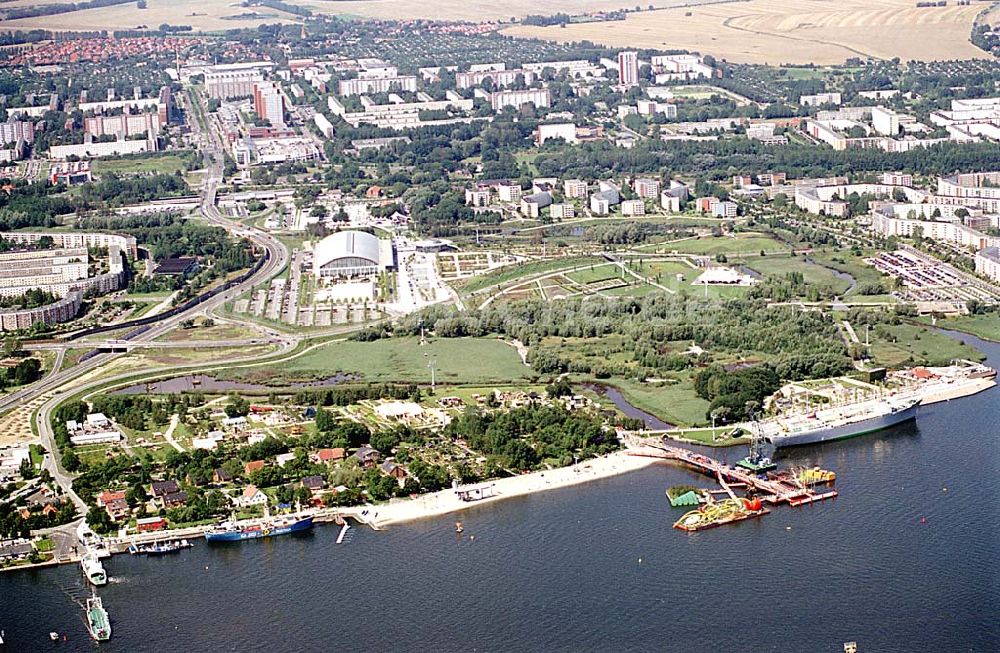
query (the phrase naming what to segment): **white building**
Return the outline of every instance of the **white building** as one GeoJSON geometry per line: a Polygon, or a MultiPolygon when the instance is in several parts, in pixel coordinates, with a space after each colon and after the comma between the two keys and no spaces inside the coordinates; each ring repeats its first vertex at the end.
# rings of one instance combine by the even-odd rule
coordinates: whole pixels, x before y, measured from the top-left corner
{"type": "Polygon", "coordinates": [[[727,201],[720,201],[712,206],[712,213],[714,217],[729,218],[735,218],[738,214],[738,206],[735,202],[727,201]]]}
{"type": "Polygon", "coordinates": [[[672,195],[667,191],[663,191],[660,195],[660,204],[661,208],[668,212],[673,213],[681,212],[680,205],[681,201],[679,197],[672,195]]]}
{"type": "Polygon", "coordinates": [[[618,63],[619,85],[628,87],[638,85],[638,54],[634,51],[623,51],[618,54],[618,63]]]}
{"type": "Polygon", "coordinates": [[[392,77],[366,77],[339,81],[339,96],[346,96],[383,93],[393,91],[404,91],[415,92],[417,88],[417,76],[394,76],[392,77]]]}
{"type": "Polygon", "coordinates": [[[536,134],[536,144],[541,145],[547,140],[560,138],[569,144],[573,144],[577,142],[577,129],[575,123],[557,123],[555,124],[542,124],[537,127],[536,134]]]}
{"type": "Polygon", "coordinates": [[[519,184],[513,183],[502,183],[497,186],[499,200],[502,202],[515,203],[520,202],[522,195],[522,190],[519,184]]]}
{"type": "Polygon", "coordinates": [[[518,110],[525,105],[532,104],[537,108],[543,108],[551,106],[551,93],[549,89],[545,88],[543,89],[511,90],[494,92],[490,96],[491,107],[497,112],[501,111],[506,107],[511,106],[518,110]]]}
{"type": "Polygon", "coordinates": [[[333,138],[335,131],[331,122],[321,113],[317,112],[314,116],[313,120],[322,135],[326,138],[333,138]]]}
{"type": "Polygon", "coordinates": [[[872,126],[879,135],[894,137],[900,133],[900,117],[896,112],[884,107],[878,106],[872,108],[872,126]]]}
{"type": "Polygon", "coordinates": [[[573,179],[573,180],[564,180],[564,196],[569,199],[573,199],[586,197],[589,191],[589,187],[586,181],[573,179]]]}
{"type": "Polygon", "coordinates": [[[975,267],[976,273],[984,276],[996,282],[1000,282],[1000,248],[994,246],[983,249],[976,253],[975,258],[975,267]]]}
{"type": "Polygon", "coordinates": [[[842,103],[841,93],[837,92],[832,92],[830,93],[823,93],[812,95],[804,95],[800,97],[800,104],[803,106],[820,106],[825,104],[838,105],[842,103]]]}
{"type": "Polygon", "coordinates": [[[465,192],[465,201],[468,206],[477,207],[485,207],[489,206],[491,197],[490,191],[488,187],[482,187],[484,188],[466,189],[465,192]]]}
{"type": "Polygon", "coordinates": [[[108,142],[95,142],[67,145],[54,145],[49,147],[49,157],[58,160],[64,160],[74,156],[82,159],[87,158],[97,158],[111,156],[118,156],[153,151],[157,150],[155,139],[142,139],[140,140],[119,140],[108,142]]]}
{"type": "Polygon", "coordinates": [[[346,230],[338,232],[326,237],[315,246],[313,257],[313,273],[317,279],[344,278],[375,275],[393,265],[392,257],[391,241],[384,241],[387,245],[383,245],[379,238],[367,232],[346,230]]]}
{"type": "Polygon", "coordinates": [[[656,199],[660,192],[660,181],[656,179],[644,178],[639,178],[634,180],[633,185],[633,189],[640,198],[647,199],[656,199]]]}
{"type": "Polygon", "coordinates": [[[566,203],[553,203],[549,209],[551,219],[556,220],[571,219],[575,217],[575,208],[572,204],[566,203]]]}
{"type": "Polygon", "coordinates": [[[621,202],[621,211],[623,216],[641,216],[645,215],[645,205],[643,201],[639,199],[635,199],[631,200],[625,200],[621,202]]]}

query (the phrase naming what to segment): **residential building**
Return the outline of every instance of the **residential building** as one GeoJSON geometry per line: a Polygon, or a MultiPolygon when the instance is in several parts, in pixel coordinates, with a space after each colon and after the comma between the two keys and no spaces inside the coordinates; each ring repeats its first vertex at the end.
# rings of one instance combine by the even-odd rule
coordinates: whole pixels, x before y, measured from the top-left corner
{"type": "Polygon", "coordinates": [[[149,137],[155,137],[160,133],[162,125],[166,123],[159,113],[150,112],[135,114],[125,114],[114,116],[95,116],[84,119],[84,131],[94,137],[107,136],[113,136],[119,139],[139,135],[145,135],[149,137]]]}
{"type": "Polygon", "coordinates": [[[663,191],[660,195],[660,204],[661,208],[668,212],[673,213],[681,212],[681,201],[679,197],[672,195],[667,191],[663,191]]]}
{"type": "Polygon", "coordinates": [[[268,504],[269,500],[267,495],[253,484],[246,486],[236,501],[237,505],[241,507],[263,506],[268,504]]]}
{"type": "Polygon", "coordinates": [[[491,198],[489,187],[477,188],[465,190],[465,199],[466,205],[474,207],[485,207],[489,206],[491,198]]]}
{"type": "Polygon", "coordinates": [[[274,67],[270,62],[251,62],[247,63],[215,65],[204,72],[206,92],[211,99],[227,99],[251,97],[253,93],[253,84],[263,80],[264,71],[274,67]]]}
{"type": "Polygon", "coordinates": [[[326,448],[318,450],[312,457],[315,462],[329,465],[345,459],[346,455],[345,448],[337,447],[335,448],[326,448]]]}
{"type": "Polygon", "coordinates": [[[34,124],[28,121],[19,121],[12,116],[8,121],[0,124],[0,145],[22,141],[31,144],[34,140],[34,124]]]}
{"type": "Polygon", "coordinates": [[[633,185],[633,189],[640,198],[647,199],[653,199],[657,198],[660,192],[660,181],[656,179],[646,178],[639,178],[634,180],[633,185]]]}
{"type": "Polygon", "coordinates": [[[314,115],[313,119],[316,126],[325,138],[333,138],[335,131],[331,122],[321,113],[318,112],[314,115]]]}
{"type": "Polygon", "coordinates": [[[623,51],[618,54],[618,63],[619,85],[627,87],[638,85],[638,54],[634,51],[623,51]]]}
{"type": "Polygon", "coordinates": [[[502,202],[515,203],[520,202],[522,195],[522,190],[519,184],[513,183],[502,183],[497,186],[499,200],[502,202]]]}
{"type": "Polygon", "coordinates": [[[512,90],[504,91],[500,91],[490,94],[490,102],[494,111],[500,112],[506,107],[511,106],[519,111],[524,105],[532,104],[537,108],[549,107],[551,104],[551,93],[549,89],[546,88],[542,89],[512,90]]]}
{"type": "Polygon", "coordinates": [[[553,203],[549,208],[550,219],[557,220],[570,219],[575,217],[575,208],[572,204],[566,203],[553,203]]]}
{"type": "Polygon", "coordinates": [[[872,107],[872,116],[871,121],[873,129],[880,135],[892,137],[897,136],[900,132],[900,117],[895,111],[881,106],[872,107]]]}
{"type": "Polygon", "coordinates": [[[672,103],[663,103],[652,100],[637,100],[636,111],[639,115],[649,115],[662,114],[667,118],[676,118],[678,114],[678,110],[676,105],[672,103]]]}
{"type": "Polygon", "coordinates": [[[727,201],[719,201],[711,208],[712,216],[724,218],[735,218],[738,214],[738,206],[735,202],[727,201]]]}
{"type": "Polygon", "coordinates": [[[266,120],[274,127],[281,128],[285,126],[284,112],[285,108],[283,92],[276,82],[262,82],[253,84],[253,103],[255,114],[261,119],[266,120]]]}
{"type": "Polygon", "coordinates": [[[621,202],[621,211],[623,216],[640,216],[645,215],[645,205],[643,200],[637,199],[625,200],[621,202]]]}
{"type": "Polygon", "coordinates": [[[975,267],[976,273],[985,276],[995,282],[1000,282],[1000,247],[994,246],[979,250],[975,256],[975,267]]]}
{"type": "Polygon", "coordinates": [[[384,93],[394,91],[400,91],[417,92],[417,76],[391,76],[389,77],[368,77],[344,80],[339,81],[339,96],[346,96],[384,93]]]}
{"type": "Polygon", "coordinates": [[[552,204],[552,196],[547,192],[538,192],[530,195],[522,196],[520,207],[520,211],[525,217],[535,219],[539,218],[541,209],[546,207],[552,204]]]}
{"type": "Polygon", "coordinates": [[[686,54],[675,54],[673,55],[658,55],[651,57],[650,62],[654,70],[656,83],[660,84],[668,81],[704,78],[709,78],[715,75],[714,67],[705,63],[703,59],[696,55],[686,54]]]}
{"type": "Polygon", "coordinates": [[[581,180],[565,180],[563,185],[564,187],[564,196],[568,199],[573,199],[586,197],[589,191],[589,187],[587,183],[581,180]]]}
{"type": "Polygon", "coordinates": [[[881,174],[880,179],[880,183],[891,186],[913,186],[913,178],[912,174],[897,172],[886,172],[881,174]]]}
{"type": "Polygon", "coordinates": [[[805,106],[819,106],[827,104],[836,105],[840,105],[842,102],[842,97],[840,92],[832,92],[830,93],[823,93],[811,95],[804,95],[800,97],[800,105],[805,106]]]}
{"type": "Polygon", "coordinates": [[[171,494],[176,494],[181,490],[177,480],[153,481],[150,486],[150,493],[153,497],[158,499],[171,494]]]}
{"type": "Polygon", "coordinates": [[[536,76],[533,71],[524,69],[500,70],[488,69],[490,70],[474,70],[467,72],[459,72],[454,76],[457,89],[466,89],[482,85],[485,80],[489,79],[495,88],[505,87],[514,85],[520,76],[525,84],[529,85],[534,82],[536,76]]]}
{"type": "Polygon", "coordinates": [[[120,156],[145,152],[154,152],[158,149],[156,139],[120,140],[115,141],[105,142],[86,142],[82,144],[58,145],[52,145],[49,149],[49,157],[56,160],[65,160],[72,157],[83,158],[97,158],[109,156],[120,156]]]}

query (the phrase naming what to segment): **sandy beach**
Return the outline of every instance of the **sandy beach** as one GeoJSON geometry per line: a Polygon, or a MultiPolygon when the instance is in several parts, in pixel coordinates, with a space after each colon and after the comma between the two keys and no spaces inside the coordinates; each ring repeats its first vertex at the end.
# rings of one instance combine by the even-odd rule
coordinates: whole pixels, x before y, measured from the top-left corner
{"type": "Polygon", "coordinates": [[[408,521],[460,511],[464,509],[531,493],[570,486],[634,471],[655,463],[656,459],[630,455],[624,450],[603,457],[582,461],[578,465],[542,471],[460,487],[462,491],[483,487],[491,496],[472,501],[464,501],[458,497],[455,489],[449,489],[412,498],[395,500],[386,504],[366,506],[368,513],[367,518],[379,527],[389,524],[408,521]]]}

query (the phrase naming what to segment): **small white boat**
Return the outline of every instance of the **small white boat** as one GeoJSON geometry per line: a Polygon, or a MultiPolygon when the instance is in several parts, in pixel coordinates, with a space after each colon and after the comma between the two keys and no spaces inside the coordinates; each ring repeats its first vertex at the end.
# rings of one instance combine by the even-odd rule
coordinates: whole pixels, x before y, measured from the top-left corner
{"type": "Polygon", "coordinates": [[[57,632],[53,631],[49,633],[50,640],[53,641],[58,641],[59,639],[59,635],[57,632]]]}

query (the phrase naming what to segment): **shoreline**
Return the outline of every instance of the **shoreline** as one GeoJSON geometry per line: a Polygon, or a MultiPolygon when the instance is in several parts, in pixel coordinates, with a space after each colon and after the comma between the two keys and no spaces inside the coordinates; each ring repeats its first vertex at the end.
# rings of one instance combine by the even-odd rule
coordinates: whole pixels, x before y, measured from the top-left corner
{"type": "Polygon", "coordinates": [[[398,499],[385,504],[373,504],[366,506],[369,513],[368,519],[379,527],[448,514],[510,498],[527,495],[548,490],[563,488],[624,474],[642,469],[660,461],[656,459],[630,455],[630,450],[626,449],[600,457],[582,461],[578,464],[479,483],[458,488],[464,490],[479,488],[491,489],[494,494],[477,500],[465,501],[459,498],[454,488],[404,499],[398,499]]]}

